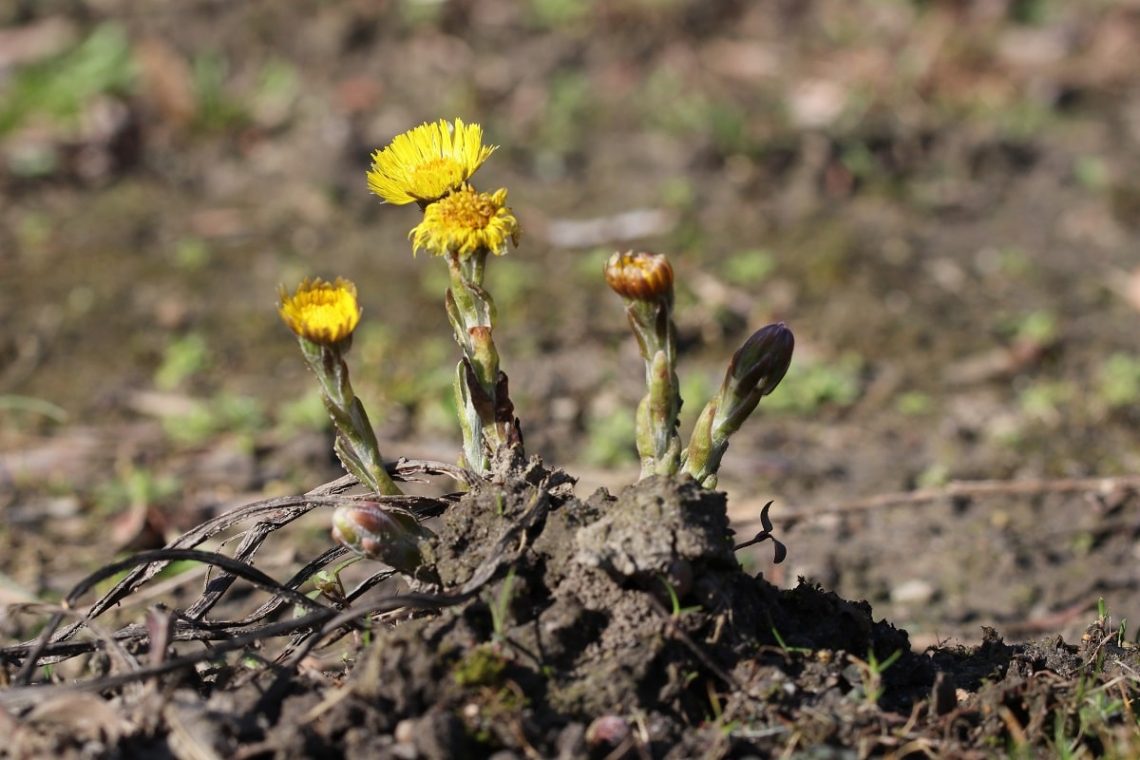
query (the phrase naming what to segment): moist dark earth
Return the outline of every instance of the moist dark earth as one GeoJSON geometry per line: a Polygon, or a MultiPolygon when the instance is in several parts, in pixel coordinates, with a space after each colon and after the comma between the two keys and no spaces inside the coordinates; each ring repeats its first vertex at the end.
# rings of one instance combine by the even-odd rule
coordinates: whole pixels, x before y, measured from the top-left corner
{"type": "Polygon", "coordinates": [[[1131,2],[696,3],[680,0],[219,3],[39,2],[0,5],[0,728],[3,756],[169,756],[588,757],[1135,756],[1138,752],[1136,623],[1140,614],[1140,10],[1131,2]],[[349,360],[387,457],[455,462],[460,445],[449,393],[456,354],[443,311],[444,267],[409,250],[415,210],[382,206],[363,183],[370,152],[412,125],[457,116],[480,123],[499,149],[475,177],[482,190],[506,186],[523,231],[521,247],[490,264],[487,283],[500,309],[496,336],[531,459],[504,460],[493,481],[466,486],[434,475],[415,504],[433,514],[436,584],[379,578],[376,563],[354,563],[334,583],[326,494],[233,526],[197,547],[232,557],[251,530],[268,532],[247,576],[224,591],[204,620],[225,624],[276,604],[254,623],[206,629],[177,615],[208,593],[201,564],[182,562],[124,594],[68,652],[26,668],[28,648],[66,598],[80,611],[112,591],[118,574],[69,599],[85,576],[254,504],[307,492],[340,475],[311,379],[273,308],[277,286],[311,276],[353,278],[365,311],[349,360]],[[763,324],[783,320],[797,335],[791,372],[729,447],[717,493],[680,480],[637,480],[632,413],[644,389],[637,351],[600,270],[609,253],[630,247],[669,253],[676,273],[684,436],[738,345],[763,324]],[[776,565],[772,540],[733,550],[758,533],[767,502],[774,535],[789,551],[776,565]]]}

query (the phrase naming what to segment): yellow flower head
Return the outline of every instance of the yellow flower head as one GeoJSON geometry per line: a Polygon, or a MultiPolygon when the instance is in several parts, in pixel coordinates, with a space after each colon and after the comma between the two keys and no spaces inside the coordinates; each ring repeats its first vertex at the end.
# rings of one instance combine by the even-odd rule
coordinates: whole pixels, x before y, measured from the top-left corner
{"type": "Polygon", "coordinates": [[[292,296],[288,295],[283,286],[279,291],[280,301],[278,308],[280,316],[290,329],[300,337],[322,345],[334,345],[348,338],[353,332],[359,322],[361,311],[357,301],[357,290],[352,282],[339,277],[332,284],[317,278],[304,280],[292,296]]]}
{"type": "Polygon", "coordinates": [[[465,258],[481,248],[499,256],[506,253],[508,239],[517,245],[519,232],[517,219],[506,206],[507,190],[502,188],[494,193],[478,193],[468,184],[427,207],[424,212],[423,221],[410,231],[414,253],[423,247],[435,255],[444,255],[452,251],[465,258]]]}
{"type": "Polygon", "coordinates": [[[466,125],[457,117],[453,125],[442,119],[436,123],[425,123],[395,137],[389,145],[372,153],[372,169],[367,174],[369,189],[388,203],[400,205],[416,201],[426,203],[433,202],[463,185],[498,146],[482,146],[482,127],[477,124],[466,125]]]}

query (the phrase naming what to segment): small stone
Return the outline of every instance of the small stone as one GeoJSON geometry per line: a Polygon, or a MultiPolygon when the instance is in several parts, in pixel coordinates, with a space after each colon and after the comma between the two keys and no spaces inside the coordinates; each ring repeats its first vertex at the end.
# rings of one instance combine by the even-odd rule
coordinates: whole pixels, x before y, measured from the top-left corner
{"type": "Polygon", "coordinates": [[[890,592],[891,601],[897,604],[912,605],[921,605],[929,603],[935,595],[935,588],[926,581],[919,579],[911,579],[898,584],[890,592]]]}
{"type": "Polygon", "coordinates": [[[413,720],[405,719],[398,722],[393,733],[393,736],[396,742],[402,744],[409,744],[413,742],[415,734],[415,725],[413,720]]]}
{"type": "Polygon", "coordinates": [[[603,745],[609,747],[616,747],[628,740],[631,733],[630,725],[625,719],[615,715],[604,715],[595,719],[586,729],[586,741],[589,746],[596,748],[603,745]]]}

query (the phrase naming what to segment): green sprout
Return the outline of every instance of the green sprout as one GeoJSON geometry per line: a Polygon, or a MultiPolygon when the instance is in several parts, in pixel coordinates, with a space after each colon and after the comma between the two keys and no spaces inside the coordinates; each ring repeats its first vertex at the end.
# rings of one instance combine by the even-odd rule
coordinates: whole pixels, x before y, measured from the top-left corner
{"type": "Polygon", "coordinates": [[[513,567],[503,580],[500,590],[495,600],[490,606],[492,621],[493,636],[496,641],[504,641],[506,637],[506,631],[512,598],[515,579],[515,571],[513,567]]]}
{"type": "Polygon", "coordinates": [[[868,704],[877,704],[885,690],[883,684],[883,674],[900,659],[903,653],[901,649],[893,652],[881,662],[872,648],[865,661],[852,655],[848,655],[848,660],[857,667],[861,675],[863,695],[868,704]]]}

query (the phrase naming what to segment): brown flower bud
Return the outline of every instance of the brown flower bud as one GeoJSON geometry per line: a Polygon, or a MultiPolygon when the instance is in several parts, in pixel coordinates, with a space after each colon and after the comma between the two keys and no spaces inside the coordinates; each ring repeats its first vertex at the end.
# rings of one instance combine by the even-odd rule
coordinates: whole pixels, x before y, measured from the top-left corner
{"type": "Polygon", "coordinates": [[[673,270],[666,256],[662,254],[628,251],[614,253],[606,263],[604,271],[607,282],[612,289],[624,298],[643,301],[656,300],[672,292],[673,280],[673,270]]]}

